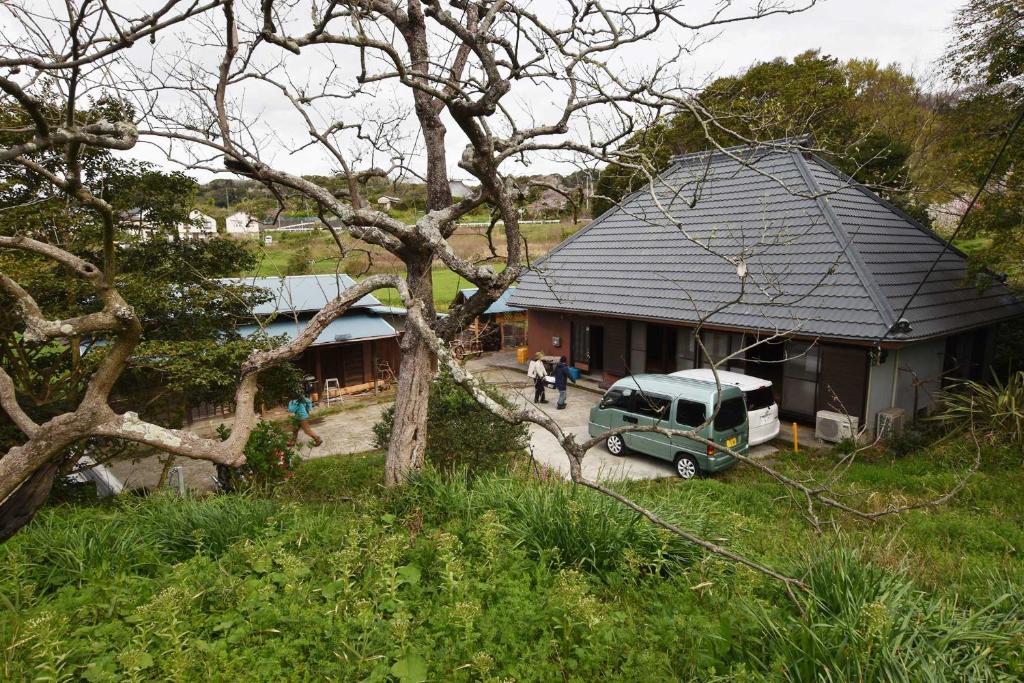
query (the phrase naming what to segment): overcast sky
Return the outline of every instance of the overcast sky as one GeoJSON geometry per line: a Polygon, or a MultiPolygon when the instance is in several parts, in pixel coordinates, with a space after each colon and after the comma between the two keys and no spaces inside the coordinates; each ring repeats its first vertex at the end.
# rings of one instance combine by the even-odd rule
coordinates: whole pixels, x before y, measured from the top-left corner
{"type": "MultiPolygon", "coordinates": [[[[694,84],[741,72],[754,63],[782,56],[791,57],[812,48],[843,60],[851,58],[872,58],[884,64],[895,62],[916,75],[928,77],[949,42],[948,28],[955,12],[965,0],[821,0],[817,6],[804,13],[790,16],[782,15],[745,23],[731,24],[720,29],[720,35],[679,64],[684,79],[694,84]]],[[[274,163],[295,173],[331,173],[332,167],[318,150],[308,149],[297,155],[288,155],[283,148],[274,163]]],[[[275,112],[262,109],[256,115],[269,122],[269,116],[274,118],[274,129],[285,138],[308,140],[303,126],[296,120],[294,126],[283,118],[278,122],[275,112]]],[[[465,143],[452,123],[449,127],[449,171],[452,178],[467,177],[455,164],[465,143]]],[[[131,154],[167,166],[166,159],[151,149],[137,148],[131,154]]],[[[572,170],[541,161],[530,166],[529,173],[572,170]]],[[[693,6],[714,6],[715,0],[695,0],[693,6]]],[[[207,174],[194,174],[204,182],[213,176],[207,174]]],[[[662,50],[652,43],[651,50],[662,50]]]]}
{"type": "Polygon", "coordinates": [[[819,48],[825,53],[840,58],[871,57],[885,64],[895,62],[914,70],[926,70],[943,53],[949,38],[948,29],[956,10],[964,4],[964,0],[826,0],[804,13],[791,16],[779,16],[731,26],[722,32],[721,38],[704,47],[696,57],[702,70],[735,73],[756,62],[769,60],[777,56],[791,57],[808,49],[819,48]]]}

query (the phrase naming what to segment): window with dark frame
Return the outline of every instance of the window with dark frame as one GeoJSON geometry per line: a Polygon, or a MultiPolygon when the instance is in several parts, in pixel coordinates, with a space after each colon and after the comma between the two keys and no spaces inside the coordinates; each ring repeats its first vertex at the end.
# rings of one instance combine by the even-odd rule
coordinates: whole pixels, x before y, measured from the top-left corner
{"type": "MultiPolygon", "coordinates": [[[[709,367],[714,364],[722,361],[743,348],[743,335],[739,333],[734,333],[704,330],[700,334],[706,356],[700,355],[699,367],[709,367]]],[[[738,371],[742,371],[744,367],[744,360],[740,357],[732,358],[721,365],[719,369],[738,371]]]]}
{"type": "Polygon", "coordinates": [[[635,392],[630,389],[613,389],[608,391],[602,399],[600,405],[602,409],[616,409],[626,411],[631,411],[632,407],[632,399],[635,392]]]}
{"type": "Polygon", "coordinates": [[[659,420],[668,420],[671,402],[668,398],[639,393],[635,399],[633,412],[640,415],[653,418],[659,420]]]}

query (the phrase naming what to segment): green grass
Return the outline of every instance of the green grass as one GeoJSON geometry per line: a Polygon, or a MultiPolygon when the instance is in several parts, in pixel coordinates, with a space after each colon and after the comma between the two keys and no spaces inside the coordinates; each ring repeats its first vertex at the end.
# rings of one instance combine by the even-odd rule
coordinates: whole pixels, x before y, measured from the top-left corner
{"type": "MultiPolygon", "coordinates": [[[[465,288],[472,288],[476,286],[467,281],[456,273],[445,268],[435,268],[432,272],[432,276],[434,291],[434,304],[437,309],[443,311],[448,309],[460,289],[465,288]]],[[[378,298],[384,305],[393,306],[404,306],[395,289],[387,288],[374,292],[374,296],[378,298]]],[[[503,268],[503,264],[496,264],[495,268],[500,272],[503,268]]]]}
{"type": "MultiPolygon", "coordinates": [[[[261,247],[261,257],[256,269],[246,275],[267,276],[280,276],[289,273],[289,261],[295,252],[307,247],[313,260],[311,272],[317,274],[337,273],[340,264],[340,272],[359,274],[365,267],[365,257],[355,254],[339,262],[337,248],[330,236],[318,231],[317,233],[275,233],[274,244],[268,247],[261,247]]],[[[459,289],[476,286],[446,268],[438,267],[433,270],[434,302],[437,309],[443,311],[448,309],[459,289]]],[[[390,288],[377,291],[374,295],[386,305],[397,306],[402,305],[396,290],[390,288]]],[[[404,274],[404,271],[381,259],[370,272],[404,274]]],[[[550,232],[554,229],[561,230],[560,225],[536,225],[532,227],[550,232]]],[[[504,264],[498,263],[493,265],[499,271],[504,268],[504,264]]]]}
{"type": "MultiPolygon", "coordinates": [[[[382,488],[382,453],[310,460],[269,498],[228,496],[199,500],[155,496],[111,504],[50,507],[0,550],[0,680],[518,680],[894,681],[1019,680],[1024,673],[1024,472],[1008,453],[988,450],[982,470],[950,505],[871,524],[836,516],[819,535],[803,517],[804,504],[750,469],[738,468],[714,479],[623,483],[620,489],[689,529],[805,580],[813,589],[794,605],[776,583],[754,572],[700,553],[593,492],[519,472],[448,480],[430,472],[399,491],[382,488]]],[[[879,456],[852,465],[842,491],[852,503],[878,509],[892,500],[920,501],[953,484],[972,453],[955,439],[939,448],[894,460],[879,456]]],[[[792,476],[821,476],[834,464],[830,456],[780,454],[780,466],[792,476]]]]}

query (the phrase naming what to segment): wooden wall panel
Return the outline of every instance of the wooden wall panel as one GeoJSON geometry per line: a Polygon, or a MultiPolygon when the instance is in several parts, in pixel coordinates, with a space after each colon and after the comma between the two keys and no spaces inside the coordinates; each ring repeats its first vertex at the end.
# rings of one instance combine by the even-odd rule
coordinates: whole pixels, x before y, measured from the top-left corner
{"type": "Polygon", "coordinates": [[[821,355],[817,388],[816,410],[825,410],[842,411],[863,420],[866,397],[868,369],[868,354],[866,348],[858,347],[823,344],[821,348],[821,355]]]}

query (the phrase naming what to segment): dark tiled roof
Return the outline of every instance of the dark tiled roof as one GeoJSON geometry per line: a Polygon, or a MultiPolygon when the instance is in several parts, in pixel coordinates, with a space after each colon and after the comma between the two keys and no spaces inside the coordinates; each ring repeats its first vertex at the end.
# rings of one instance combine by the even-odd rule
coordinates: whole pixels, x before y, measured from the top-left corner
{"type": "MultiPolygon", "coordinates": [[[[788,330],[836,338],[876,340],[885,335],[944,244],[938,237],[816,157],[776,150],[734,151],[747,157],[746,165],[723,153],[695,155],[676,159],[651,188],[637,191],[544,257],[521,279],[510,305],[696,323],[703,318],[707,324],[727,327],[788,330]],[[736,262],[744,261],[749,273],[741,289],[736,262]]],[[[889,334],[891,340],[907,340],[941,335],[1024,314],[1024,306],[993,278],[983,290],[965,282],[967,261],[961,253],[949,249],[905,315],[913,327],[909,334],[889,334]]]]}

